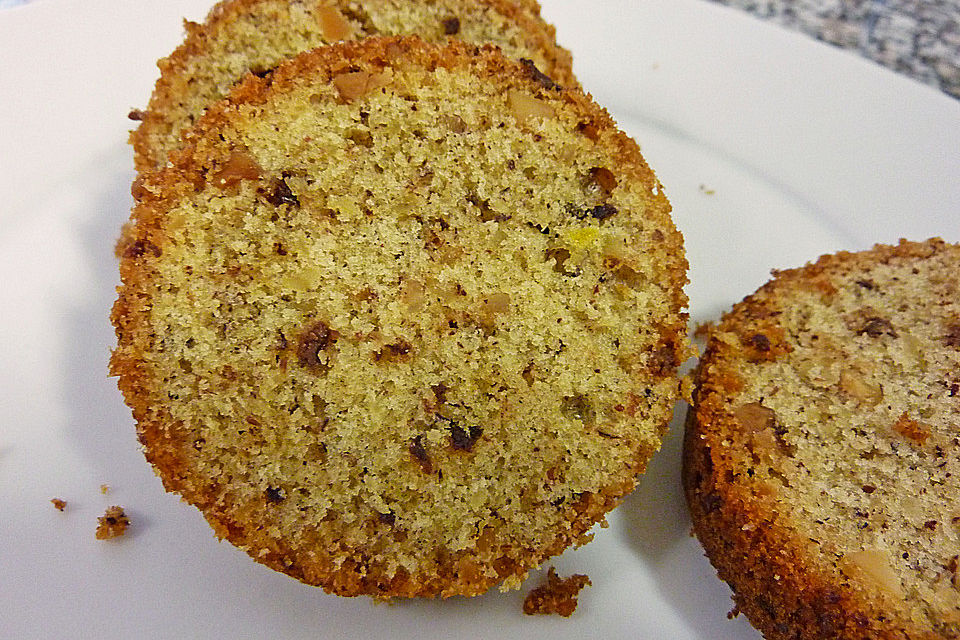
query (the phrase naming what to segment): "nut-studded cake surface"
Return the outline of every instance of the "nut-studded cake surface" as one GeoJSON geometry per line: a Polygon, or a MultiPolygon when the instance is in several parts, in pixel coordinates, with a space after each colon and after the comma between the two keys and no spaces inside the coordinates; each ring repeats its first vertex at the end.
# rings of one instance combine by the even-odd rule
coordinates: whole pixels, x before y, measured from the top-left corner
{"type": "Polygon", "coordinates": [[[960,638],[960,323],[960,246],[932,240],[827,256],[803,268],[777,273],[772,281],[734,307],[714,331],[696,374],[697,384],[686,436],[684,483],[697,534],[722,578],[732,585],[737,605],[768,638],[960,638]]]}
{"type": "Polygon", "coordinates": [[[542,560],[588,538],[587,531],[630,490],[659,444],[678,394],[677,364],[687,356],[682,238],[671,222],[668,202],[634,142],[617,130],[608,115],[578,90],[561,89],[528,64],[512,62],[494,48],[454,43],[439,48],[411,37],[339,44],[306,53],[281,66],[268,78],[249,77],[223,102],[210,109],[166,168],[138,182],[133,222],[120,245],[122,284],[112,317],[119,336],[111,367],[138,423],[140,440],[167,487],[201,509],[216,531],[262,563],[340,595],[413,596],[477,594],[500,582],[510,588],[542,560]]]}
{"type": "Polygon", "coordinates": [[[490,43],[498,45],[509,58],[529,60],[559,84],[576,86],[569,53],[555,43],[555,29],[540,17],[538,4],[530,0],[280,0],[226,0],[214,6],[204,24],[188,23],[185,41],[169,56],[158,62],[161,74],[147,108],[133,115],[142,122],[131,135],[137,169],[142,171],[165,166],[169,152],[180,146],[180,135],[191,127],[210,104],[226,96],[235,83],[248,73],[266,74],[284,59],[313,48],[344,40],[357,40],[372,36],[397,36],[413,33],[430,42],[441,43],[453,38],[476,44],[490,43]]]}

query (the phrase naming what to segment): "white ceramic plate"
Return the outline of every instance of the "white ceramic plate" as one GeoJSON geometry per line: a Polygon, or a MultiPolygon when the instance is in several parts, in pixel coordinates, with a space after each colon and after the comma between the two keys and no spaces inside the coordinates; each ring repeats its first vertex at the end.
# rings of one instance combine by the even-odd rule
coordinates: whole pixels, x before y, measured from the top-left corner
{"type": "MultiPolygon", "coordinates": [[[[572,619],[522,616],[522,596],[541,575],[533,575],[523,591],[468,599],[377,605],[366,599],[337,599],[260,566],[226,543],[218,543],[197,511],[164,492],[139,452],[130,415],[105,368],[114,337],[107,316],[118,280],[112,246],[130,205],[131,155],[125,143],[128,109],[146,104],[155,76],[154,61],[178,44],[181,17],[203,18],[208,1],[41,0],[0,14],[0,467],[0,638],[545,638],[746,639],[759,637],[742,618],[728,622],[729,589],[717,579],[694,539],[679,490],[679,422],[637,490],[598,532],[595,542],[555,559],[560,574],[587,573],[593,581],[572,619]],[[125,506],[134,524],[130,534],[116,542],[94,540],[95,520],[111,503],[125,506]],[[61,514],[48,501],[55,496],[69,501],[61,514]]],[[[695,322],[710,319],[765,281],[770,269],[796,266],[825,252],[935,235],[960,242],[960,103],[855,57],[700,0],[544,0],[544,14],[557,25],[560,40],[574,52],[579,79],[639,142],[670,195],[689,253],[691,313],[695,322]]]]}

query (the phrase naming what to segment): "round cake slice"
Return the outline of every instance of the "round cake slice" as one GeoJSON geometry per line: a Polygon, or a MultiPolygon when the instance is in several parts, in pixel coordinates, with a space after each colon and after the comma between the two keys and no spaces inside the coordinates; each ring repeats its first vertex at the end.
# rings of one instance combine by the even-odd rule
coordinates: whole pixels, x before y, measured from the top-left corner
{"type": "Polygon", "coordinates": [[[142,123],[130,134],[136,168],[141,171],[165,166],[169,152],[179,147],[181,133],[190,128],[208,106],[223,97],[246,73],[265,74],[284,59],[313,48],[344,40],[362,39],[371,36],[396,36],[414,33],[429,42],[443,43],[454,37],[475,44],[491,43],[500,46],[508,57],[527,60],[551,79],[563,85],[576,86],[569,52],[555,44],[555,29],[540,17],[537,3],[530,0],[226,0],[213,7],[204,24],[186,23],[186,39],[170,56],[157,62],[161,72],[146,110],[131,114],[142,123]]]}
{"type": "Polygon", "coordinates": [[[733,308],[713,331],[695,375],[697,386],[687,425],[683,478],[695,531],[722,579],[732,586],[736,605],[768,639],[960,639],[960,323],[960,246],[934,239],[824,257],[803,268],[775,273],[774,279],[733,308]]]}
{"type": "Polygon", "coordinates": [[[671,221],[669,203],[634,142],[617,130],[609,115],[578,90],[561,89],[527,65],[510,61],[497,49],[454,42],[440,48],[415,38],[373,39],[319,48],[283,64],[267,79],[249,75],[226,100],[209,109],[167,167],[138,182],[133,223],[121,247],[122,286],[112,316],[119,337],[111,367],[138,423],[140,440],[167,487],[201,509],[218,533],[267,565],[337,594],[388,596],[478,595],[499,582],[510,588],[542,560],[588,538],[588,530],[626,495],[658,446],[678,394],[677,364],[687,356],[683,240],[671,221]]]}

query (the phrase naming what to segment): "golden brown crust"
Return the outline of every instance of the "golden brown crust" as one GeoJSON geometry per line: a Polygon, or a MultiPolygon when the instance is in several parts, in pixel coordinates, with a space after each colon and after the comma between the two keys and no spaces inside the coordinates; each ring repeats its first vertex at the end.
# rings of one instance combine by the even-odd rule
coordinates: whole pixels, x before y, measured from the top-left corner
{"type": "MultiPolygon", "coordinates": [[[[670,397],[676,398],[675,366],[687,356],[683,286],[687,277],[681,237],[668,218],[669,206],[653,173],[641,157],[635,143],[618,131],[609,116],[579,91],[547,87],[529,67],[506,60],[494,47],[478,47],[454,42],[440,49],[413,38],[389,38],[345,43],[308,52],[279,66],[267,79],[249,75],[225,101],[213,106],[185,138],[186,146],[171,156],[172,166],[144,176],[133,218],[135,224],[123,245],[120,268],[123,285],[111,316],[119,341],[110,368],[133,411],[148,460],[156,467],[167,489],[178,493],[201,510],[219,535],[244,548],[261,563],[337,594],[389,597],[475,595],[504,580],[515,580],[544,559],[587,539],[587,531],[629,492],[657,446],[649,441],[639,442],[630,466],[612,474],[602,490],[585,493],[561,508],[566,522],[547,545],[529,548],[499,547],[481,534],[475,546],[442,555],[430,572],[391,571],[341,543],[318,538],[314,549],[295,548],[259,524],[272,519],[272,500],[240,501],[228,489],[194,477],[191,470],[194,442],[190,428],[175,419],[165,405],[150,351],[153,342],[150,315],[157,264],[170,244],[166,227],[171,207],[189,197],[236,159],[231,147],[221,142],[220,131],[232,131],[244,109],[255,108],[299,87],[307,77],[312,82],[326,82],[345,73],[379,74],[385,67],[466,70],[507,90],[514,87],[558,108],[580,114],[581,124],[591,127],[591,139],[608,148],[620,159],[619,169],[631,186],[648,192],[650,217],[661,249],[657,265],[673,312],[661,320],[656,350],[648,356],[659,388],[668,388],[670,397]]],[[[660,436],[670,418],[672,400],[665,397],[648,417],[660,436]]],[[[308,331],[318,345],[327,342],[327,328],[308,331]]],[[[617,410],[632,416],[640,399],[635,397],[617,410]]],[[[373,528],[392,523],[389,512],[373,528]]],[[[304,366],[319,366],[306,356],[304,366]]]]}
{"type": "MultiPolygon", "coordinates": [[[[793,369],[799,360],[780,365],[794,348],[817,355],[816,347],[810,348],[807,320],[796,322],[795,317],[824,319],[852,289],[875,294],[887,284],[876,275],[889,266],[896,280],[917,277],[908,267],[936,258],[954,267],[941,270],[948,279],[939,290],[956,290],[949,282],[960,262],[960,247],[934,239],[918,243],[902,241],[896,246],[878,245],[868,252],[829,254],[803,268],[774,272],[775,278],[735,306],[711,332],[708,348],[695,373],[694,405],[688,413],[683,458],[683,483],[695,531],[720,577],[732,587],[737,606],[767,638],[922,639],[960,638],[954,615],[928,604],[903,603],[903,589],[913,588],[885,566],[867,567],[868,578],[854,564],[866,554],[869,563],[884,564],[886,556],[869,548],[854,552],[833,540],[833,529],[813,523],[799,524],[801,501],[795,478],[787,470],[806,438],[814,438],[817,430],[828,431],[835,418],[822,418],[823,424],[809,423],[809,434],[791,440],[784,401],[762,393],[781,395],[800,393],[789,381],[757,384],[758,371],[793,369]],[[776,405],[780,414],[767,407],[776,405]]],[[[834,381],[818,369],[808,373],[819,391],[805,395],[799,405],[813,412],[823,399],[840,395],[839,403],[869,411],[876,403],[869,397],[856,395],[861,388],[834,381]]],[[[854,334],[865,340],[891,339],[912,330],[860,313],[845,319],[854,334]]],[[[834,477],[836,492],[846,491],[847,481],[834,469],[810,468],[797,475],[834,477]]],[[[900,415],[893,389],[898,382],[889,379],[881,386],[890,416],[900,415]]],[[[850,433],[848,446],[831,460],[856,457],[854,426],[839,425],[850,433]]],[[[917,424],[901,417],[890,431],[906,430],[916,444],[917,424]]],[[[852,493],[870,498],[893,487],[856,486],[852,493]]],[[[866,520],[857,526],[871,531],[876,524],[865,510],[856,512],[866,520]]],[[[824,343],[833,338],[825,327],[813,332],[824,343]]],[[[938,454],[953,457],[957,452],[944,446],[938,454]]],[[[930,300],[926,305],[954,304],[930,300]]],[[[819,499],[828,504],[833,498],[824,495],[819,499]]],[[[921,305],[916,299],[901,304],[921,305]]],[[[930,435],[925,424],[923,441],[930,435]]]]}
{"type": "MultiPolygon", "coordinates": [[[[202,107],[226,95],[225,89],[210,86],[209,78],[196,76],[199,68],[202,73],[234,74],[225,70],[212,71],[213,61],[207,61],[222,44],[223,39],[252,37],[239,34],[238,26],[253,20],[257,12],[267,11],[272,4],[275,17],[256,28],[259,39],[271,36],[267,29],[285,27],[291,18],[294,2],[273,0],[224,0],[213,7],[203,24],[185,21],[186,39],[171,55],[157,62],[161,72],[146,110],[131,111],[131,118],[141,123],[130,135],[137,171],[145,171],[164,166],[172,143],[201,116],[196,107],[184,108],[197,97],[212,92],[203,102],[202,107]]],[[[466,7],[481,6],[515,24],[525,37],[522,47],[529,55],[545,61],[544,73],[564,86],[577,86],[570,53],[555,42],[555,28],[540,17],[538,3],[530,1],[516,3],[506,0],[470,0],[466,7]]],[[[296,27],[307,31],[302,44],[288,44],[285,51],[260,52],[253,41],[236,43],[232,48],[251,60],[243,72],[262,72],[276,64],[278,54],[293,55],[304,50],[303,46],[317,46],[330,43],[317,23],[296,27]]],[[[362,24],[356,34],[358,38],[383,35],[401,35],[397,33],[381,33],[364,16],[363,2],[352,0],[310,0],[302,9],[307,12],[322,7],[330,7],[345,15],[353,16],[362,24]]],[[[232,85],[242,74],[219,78],[218,83],[232,85]]],[[[436,25],[424,25],[422,34],[425,38],[436,25]]],[[[461,0],[448,2],[452,11],[463,4],[461,0]]],[[[460,32],[459,19],[455,25],[460,32]]]]}

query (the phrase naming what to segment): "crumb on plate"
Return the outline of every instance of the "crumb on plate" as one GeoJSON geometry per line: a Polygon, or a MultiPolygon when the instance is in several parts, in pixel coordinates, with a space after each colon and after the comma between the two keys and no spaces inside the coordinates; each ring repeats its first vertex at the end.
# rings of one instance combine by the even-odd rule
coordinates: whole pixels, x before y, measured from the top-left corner
{"type": "Polygon", "coordinates": [[[130,523],[122,507],[118,506],[111,506],[106,511],[104,516],[98,518],[98,526],[96,532],[96,539],[103,540],[119,537],[124,535],[130,523]]]}
{"type": "Polygon", "coordinates": [[[592,585],[587,575],[576,574],[564,579],[558,577],[552,566],[548,573],[546,584],[536,588],[529,593],[524,602],[523,610],[526,615],[543,614],[557,614],[564,617],[568,617],[576,610],[578,594],[583,587],[592,585]]]}

